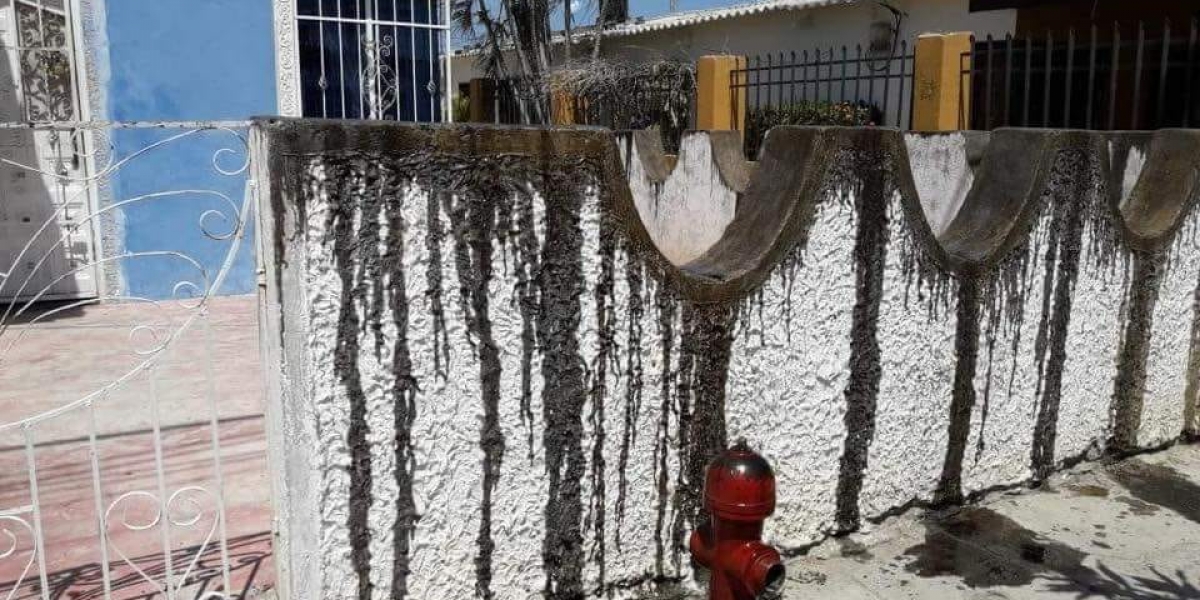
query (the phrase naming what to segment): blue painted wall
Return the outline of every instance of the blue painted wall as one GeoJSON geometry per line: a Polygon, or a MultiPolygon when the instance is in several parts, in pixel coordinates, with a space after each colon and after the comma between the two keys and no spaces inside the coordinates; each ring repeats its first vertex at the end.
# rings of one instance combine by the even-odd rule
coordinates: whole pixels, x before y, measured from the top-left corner
{"type": "MultiPolygon", "coordinates": [[[[270,0],[106,0],[109,78],[104,84],[109,119],[120,121],[174,120],[245,120],[250,116],[276,113],[272,11],[270,0]]],[[[224,176],[211,167],[213,153],[224,147],[237,148],[238,154],[222,161],[225,167],[246,160],[238,141],[225,132],[205,132],[138,157],[120,170],[113,180],[113,200],[123,200],[142,194],[185,189],[215,190],[228,195],[239,207],[244,193],[245,176],[224,176]]],[[[125,252],[178,251],[197,259],[211,275],[216,273],[229,245],[206,238],[197,226],[201,214],[210,209],[229,209],[219,198],[189,195],[135,204],[124,211],[125,252]]],[[[159,298],[170,296],[177,281],[198,281],[196,269],[179,258],[156,257],[123,260],[123,274],[130,294],[159,298]]],[[[226,294],[249,293],[254,290],[254,241],[248,237],[221,292],[226,294]]],[[[116,156],[127,156],[152,143],[179,134],[179,130],[119,130],[114,136],[116,156]]]]}

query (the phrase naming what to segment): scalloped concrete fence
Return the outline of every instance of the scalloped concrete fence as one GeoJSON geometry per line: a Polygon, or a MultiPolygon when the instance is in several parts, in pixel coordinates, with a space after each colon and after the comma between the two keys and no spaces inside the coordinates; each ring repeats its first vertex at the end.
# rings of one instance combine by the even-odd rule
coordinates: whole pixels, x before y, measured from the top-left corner
{"type": "Polygon", "coordinates": [[[914,505],[962,501],[985,491],[1034,481],[1078,460],[1167,445],[1196,430],[1200,272],[1197,242],[1200,132],[1102,133],[1011,130],[907,136],[892,130],[780,128],[769,133],[759,163],[746,163],[722,134],[692,134],[674,165],[646,135],[617,138],[605,131],[466,128],[288,120],[258,122],[252,145],[265,193],[261,215],[265,350],[270,372],[269,417],[283,590],[286,598],[573,598],[690,574],[683,541],[697,517],[702,465],[731,438],[744,436],[776,465],[781,500],[766,537],[792,550],[914,505]]]}

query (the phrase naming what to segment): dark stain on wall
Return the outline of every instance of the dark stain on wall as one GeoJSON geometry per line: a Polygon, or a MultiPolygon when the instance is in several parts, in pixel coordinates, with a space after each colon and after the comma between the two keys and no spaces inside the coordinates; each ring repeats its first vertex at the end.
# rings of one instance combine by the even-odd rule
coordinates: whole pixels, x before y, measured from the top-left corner
{"type": "Polygon", "coordinates": [[[670,419],[672,412],[671,394],[674,370],[672,365],[675,337],[675,328],[678,310],[677,300],[666,290],[660,286],[656,293],[657,323],[660,340],[659,345],[662,354],[661,361],[661,370],[659,420],[656,430],[656,436],[653,455],[657,492],[655,530],[655,577],[660,578],[665,576],[667,542],[664,538],[668,505],[670,499],[668,457],[671,448],[670,441],[670,419]]]}
{"type": "Polygon", "coordinates": [[[671,566],[676,573],[681,565],[680,553],[684,545],[684,531],[695,504],[693,490],[688,479],[690,465],[688,456],[692,447],[691,437],[693,368],[695,363],[695,350],[690,346],[696,339],[691,334],[695,325],[693,305],[681,302],[678,306],[679,318],[678,360],[674,375],[675,387],[674,409],[676,416],[674,446],[678,453],[678,467],[674,477],[674,493],[671,498],[673,517],[670,527],[669,546],[671,550],[671,566]]]}
{"type": "Polygon", "coordinates": [[[1145,394],[1146,372],[1153,321],[1153,311],[1164,272],[1165,257],[1159,251],[1136,252],[1133,258],[1133,275],[1128,288],[1123,312],[1126,316],[1122,329],[1122,341],[1112,403],[1112,434],[1109,444],[1115,452],[1129,452],[1136,449],[1138,432],[1140,427],[1145,394]]]}
{"type": "Polygon", "coordinates": [[[428,299],[432,326],[431,337],[433,349],[432,354],[435,373],[444,379],[450,361],[448,332],[446,326],[444,304],[443,305],[444,292],[442,282],[443,273],[442,246],[444,235],[441,218],[441,207],[447,193],[434,190],[426,195],[426,225],[427,229],[425,239],[426,251],[429,258],[429,266],[426,270],[426,295],[428,299]]]}
{"type": "Polygon", "coordinates": [[[532,410],[532,364],[536,349],[536,321],[539,300],[536,280],[539,269],[539,242],[533,207],[534,197],[522,190],[517,193],[515,211],[515,251],[518,301],[522,320],[521,345],[521,397],[519,405],[521,419],[526,428],[528,458],[532,463],[534,451],[534,416],[532,410]]]}
{"type": "Polygon", "coordinates": [[[976,398],[974,382],[978,359],[978,342],[980,327],[980,305],[979,282],[975,277],[969,276],[959,280],[957,306],[957,320],[955,342],[955,371],[949,417],[948,441],[941,474],[934,498],[937,503],[953,503],[962,501],[962,470],[966,447],[970,431],[970,417],[976,398]]]}
{"type": "Polygon", "coordinates": [[[1053,293],[1048,288],[1044,293],[1043,311],[1036,347],[1039,367],[1038,408],[1031,458],[1031,468],[1034,479],[1039,481],[1050,475],[1055,466],[1055,448],[1062,391],[1063,368],[1067,357],[1066,347],[1076,280],[1079,272],[1085,217],[1091,205],[1089,201],[1095,188],[1091,162],[1085,154],[1074,153],[1063,163],[1062,190],[1052,184],[1051,194],[1055,195],[1044,277],[1052,281],[1053,293]]]}
{"type": "Polygon", "coordinates": [[[592,380],[590,391],[591,412],[589,420],[593,433],[593,440],[591,456],[591,498],[588,519],[592,526],[593,540],[592,552],[598,568],[598,585],[602,587],[607,579],[606,564],[607,539],[606,528],[607,507],[606,502],[606,467],[605,448],[606,434],[605,407],[608,390],[609,364],[619,370],[619,358],[615,355],[616,335],[615,292],[616,280],[615,265],[617,249],[616,231],[613,222],[605,217],[601,220],[599,232],[600,274],[593,295],[597,328],[596,348],[590,375],[592,380]]]}
{"type": "Polygon", "coordinates": [[[416,416],[416,398],[419,390],[408,345],[409,327],[409,308],[404,263],[405,252],[404,235],[406,225],[402,209],[403,189],[394,188],[386,198],[386,211],[388,222],[388,235],[382,270],[387,277],[390,308],[396,333],[392,353],[392,397],[394,404],[394,440],[395,482],[397,487],[396,518],[393,527],[393,567],[392,598],[401,600],[407,596],[411,543],[418,518],[413,490],[413,476],[415,469],[414,442],[411,429],[416,416]]]}
{"type": "Polygon", "coordinates": [[[677,495],[681,500],[673,540],[677,549],[684,547],[684,534],[709,518],[703,506],[703,489],[706,468],[709,462],[728,446],[725,402],[733,340],[736,327],[736,310],[728,304],[685,305],[680,343],[681,359],[680,380],[688,381],[686,388],[690,401],[680,403],[690,407],[685,438],[688,442],[680,458],[682,487],[677,495]]]}
{"type": "MultiPolygon", "coordinates": [[[[330,208],[327,227],[332,236],[332,253],[341,281],[341,293],[334,361],[334,368],[349,403],[349,426],[347,434],[347,444],[350,452],[348,526],[352,565],[358,577],[358,596],[360,600],[369,600],[373,586],[370,579],[371,555],[369,547],[370,533],[368,514],[373,501],[371,456],[368,438],[367,405],[358,365],[361,325],[357,310],[365,292],[358,265],[362,265],[364,269],[378,271],[378,262],[371,235],[364,244],[354,226],[355,211],[361,207],[351,203],[334,203],[330,208]]],[[[340,173],[341,177],[331,177],[338,187],[337,194],[342,197],[362,197],[361,211],[377,216],[380,205],[378,194],[362,194],[362,175],[351,172],[340,173]]]]}
{"type": "MultiPolygon", "coordinates": [[[[674,268],[654,251],[626,193],[613,184],[615,148],[600,132],[536,132],[321,125],[330,131],[319,144],[389,149],[385,160],[334,173],[328,242],[343,284],[334,367],[349,402],[351,560],[363,599],[371,594],[368,514],[373,499],[366,402],[356,360],[368,329],[375,334],[375,355],[382,356],[382,306],[389,301],[398,334],[393,350],[397,498],[393,596],[404,597],[407,587],[409,543],[417,526],[412,486],[412,428],[418,390],[407,345],[409,310],[403,291],[403,240],[389,238],[381,263],[378,248],[382,236],[376,220],[355,215],[376,215],[387,206],[390,230],[402,228],[393,182],[373,193],[382,168],[399,181],[416,180],[422,189],[456,190],[429,194],[426,247],[431,263],[426,279],[434,328],[434,372],[446,378],[450,360],[442,295],[441,211],[449,216],[460,289],[458,300],[479,367],[482,409],[483,494],[476,569],[477,595],[491,598],[491,506],[506,445],[500,429],[500,362],[489,314],[488,284],[497,241],[501,259],[514,255],[514,296],[522,317],[520,417],[532,436],[533,361],[540,354],[547,495],[542,553],[548,598],[574,598],[621,583],[607,580],[605,412],[611,396],[609,374],[621,383],[623,423],[617,467],[617,549],[643,396],[643,351],[660,351],[662,378],[652,460],[656,518],[653,580],[668,578],[668,561],[679,570],[685,530],[703,516],[701,497],[704,464],[726,444],[725,391],[736,324],[748,320],[766,278],[776,273],[790,291],[816,206],[846,155],[868,150],[870,164],[854,169],[863,181],[856,200],[855,281],[845,438],[839,473],[836,522],[842,532],[859,527],[858,505],[874,430],[881,374],[878,324],[889,241],[889,204],[898,190],[907,228],[900,262],[936,315],[956,290],[955,370],[946,452],[935,500],[961,502],[963,466],[975,403],[981,332],[986,339],[988,384],[982,389],[984,415],[992,395],[992,357],[1002,331],[1017,353],[1029,286],[1041,283],[1044,293],[1037,338],[1038,408],[1031,462],[1037,477],[1053,469],[1069,318],[1086,228],[1114,219],[1102,203],[1087,204],[1079,164],[1065,167],[1078,179],[1071,186],[1028,173],[1006,204],[989,205],[981,192],[982,218],[954,229],[956,240],[936,241],[922,219],[898,133],[874,131],[794,130],[768,137],[759,169],[780,175],[770,181],[756,177],[745,194],[774,203],[738,216],[716,248],[685,269],[674,268]],[[601,182],[600,279],[590,291],[583,266],[584,173],[601,182]],[[540,183],[545,199],[545,239],[540,243],[527,183],[540,183]],[[643,349],[642,316],[657,309],[658,339],[643,349]],[[583,319],[594,318],[600,332],[594,349],[580,348],[583,319]],[[589,560],[600,566],[601,582],[585,591],[584,566],[589,560]],[[623,308],[614,296],[620,260],[629,295],[623,308]],[[592,441],[589,461],[583,444],[587,403],[592,441]],[[595,315],[583,316],[581,297],[592,291],[595,315]],[[1047,270],[1039,283],[1027,281],[1038,259],[1047,270]],[[615,346],[621,318],[625,318],[626,348],[615,346]],[[669,457],[677,451],[679,471],[670,474],[669,457]],[[389,276],[391,295],[377,284],[389,276]],[[761,263],[743,269],[747,255],[761,263]],[[588,475],[591,498],[581,496],[588,475]]],[[[1162,251],[1131,244],[1135,275],[1128,285],[1120,371],[1113,399],[1114,447],[1136,444],[1153,307],[1166,264],[1162,251]]],[[[1082,145],[1083,134],[993,133],[1010,145],[998,159],[1001,167],[1020,168],[1009,156],[1026,151],[1040,162],[1082,145]],[[1029,140],[1042,140],[1053,152],[1035,153],[1029,140]]],[[[1004,184],[1006,176],[976,179],[977,188],[1004,184]]],[[[276,254],[286,256],[285,241],[276,235],[276,254]]]]}
{"type": "Polygon", "coordinates": [[[625,309],[627,350],[624,354],[624,367],[623,378],[625,385],[624,393],[623,424],[617,470],[618,476],[618,491],[616,503],[617,525],[614,541],[616,548],[620,552],[622,526],[625,514],[628,482],[628,467],[631,447],[636,441],[643,394],[644,378],[642,356],[643,319],[646,302],[643,296],[644,274],[641,262],[630,258],[625,250],[625,281],[627,292],[627,303],[625,309]]]}
{"type": "MultiPolygon", "coordinates": [[[[454,196],[445,196],[455,242],[455,259],[467,323],[468,337],[478,355],[480,390],[483,416],[480,433],[480,447],[483,453],[483,469],[481,509],[476,566],[476,595],[486,599],[491,599],[492,556],[495,548],[491,533],[494,491],[499,479],[505,448],[505,442],[499,416],[501,367],[497,345],[493,336],[489,310],[489,284],[492,278],[493,244],[498,203],[507,197],[508,191],[502,187],[485,185],[476,186],[472,193],[454,196]]],[[[489,173],[482,169],[481,179],[487,182],[489,173]]]]}
{"type": "Polygon", "coordinates": [[[891,196],[884,167],[887,158],[880,152],[869,152],[858,156],[852,161],[861,175],[862,182],[855,197],[856,233],[854,252],[854,269],[856,296],[850,335],[849,380],[844,394],[847,406],[844,418],[846,433],[839,468],[836,502],[836,526],[839,532],[856,531],[861,523],[859,502],[868,461],[870,445],[874,437],[877,405],[882,375],[881,354],[878,338],[878,320],[883,293],[884,273],[888,241],[888,206],[891,196]]]}
{"type": "Polygon", "coordinates": [[[581,524],[583,508],[581,483],[587,467],[583,451],[583,410],[587,392],[578,335],[582,311],[580,298],[583,292],[581,210],[584,192],[570,171],[551,171],[542,169],[542,190],[551,209],[546,212],[545,239],[542,252],[538,282],[541,302],[537,320],[538,339],[542,354],[544,432],[543,437],[549,488],[545,511],[546,529],[542,555],[547,577],[545,593],[548,598],[575,598],[583,595],[583,575],[584,557],[581,524]]]}

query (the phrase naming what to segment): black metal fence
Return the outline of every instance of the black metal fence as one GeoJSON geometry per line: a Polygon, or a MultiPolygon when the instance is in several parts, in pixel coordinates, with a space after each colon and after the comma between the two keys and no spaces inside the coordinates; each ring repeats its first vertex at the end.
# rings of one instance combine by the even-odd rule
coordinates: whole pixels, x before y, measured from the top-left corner
{"type": "Polygon", "coordinates": [[[740,115],[745,115],[745,151],[748,157],[756,157],[763,137],[770,128],[777,125],[875,125],[911,128],[912,118],[915,60],[907,41],[901,41],[887,53],[864,53],[861,44],[855,47],[853,53],[846,47],[761,55],[749,57],[745,68],[731,71],[730,78],[732,122],[738,124],[740,115]]]}
{"type": "Polygon", "coordinates": [[[875,118],[872,124],[911,128],[914,57],[907,41],[900,41],[891,53],[881,56],[865,55],[861,44],[855,47],[852,56],[848,47],[821,49],[753,56],[748,58],[746,68],[731,71],[731,104],[735,117],[743,110],[749,112],[762,108],[808,103],[851,104],[870,107],[875,118]]]}
{"type": "Polygon", "coordinates": [[[1175,29],[1169,21],[1151,29],[1140,22],[1135,25],[1094,26],[1079,35],[1074,30],[1059,35],[1049,32],[1038,40],[1034,37],[975,40],[971,52],[962,55],[962,85],[970,88],[970,128],[986,130],[1004,126],[1045,127],[1116,130],[1200,126],[1200,58],[1197,54],[1198,24],[1194,19],[1187,27],[1175,29]]]}

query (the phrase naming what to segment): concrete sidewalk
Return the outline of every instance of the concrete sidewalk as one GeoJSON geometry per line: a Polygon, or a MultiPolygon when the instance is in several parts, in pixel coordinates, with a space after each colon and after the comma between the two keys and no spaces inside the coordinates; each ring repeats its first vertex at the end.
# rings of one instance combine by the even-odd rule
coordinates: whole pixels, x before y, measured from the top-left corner
{"type": "Polygon", "coordinates": [[[786,599],[834,598],[841,600],[908,599],[952,599],[1103,598],[1123,600],[1200,599],[1200,445],[1183,446],[1106,465],[1085,465],[1055,477],[1039,490],[1025,489],[996,494],[975,505],[937,513],[912,514],[890,520],[870,532],[830,541],[789,562],[786,599]]]}

